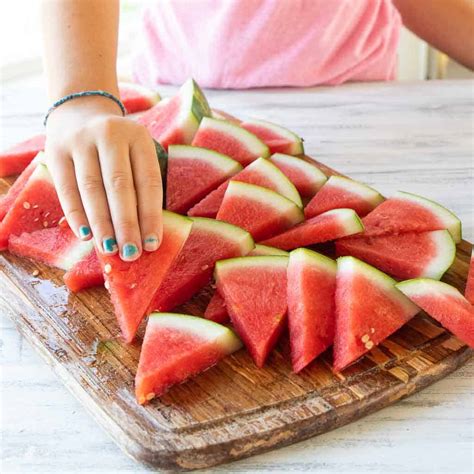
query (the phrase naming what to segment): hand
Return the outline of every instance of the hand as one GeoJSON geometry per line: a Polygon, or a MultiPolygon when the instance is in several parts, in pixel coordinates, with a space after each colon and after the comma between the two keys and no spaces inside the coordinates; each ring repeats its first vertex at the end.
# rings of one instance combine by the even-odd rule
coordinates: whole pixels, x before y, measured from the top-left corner
{"type": "Polygon", "coordinates": [[[82,240],[88,240],[93,236],[98,250],[106,254],[114,254],[119,250],[122,259],[128,261],[137,259],[143,250],[154,251],[159,247],[162,237],[162,184],[159,165],[153,141],[146,128],[122,116],[116,104],[102,96],[75,99],[60,106],[50,115],[47,125],[46,158],[65,216],[73,232],[82,240]]]}

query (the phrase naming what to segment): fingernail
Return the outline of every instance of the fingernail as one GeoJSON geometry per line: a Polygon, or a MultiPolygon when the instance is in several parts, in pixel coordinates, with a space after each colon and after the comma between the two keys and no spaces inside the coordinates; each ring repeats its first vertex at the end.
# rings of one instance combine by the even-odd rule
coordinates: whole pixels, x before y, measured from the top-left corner
{"type": "Polygon", "coordinates": [[[116,239],[112,237],[107,237],[109,238],[104,238],[102,241],[102,245],[104,253],[114,253],[117,249],[117,244],[116,239]]]}
{"type": "Polygon", "coordinates": [[[151,234],[144,239],[143,244],[143,248],[147,251],[151,252],[157,250],[159,241],[156,235],[155,234],[151,234]]]}
{"type": "Polygon", "coordinates": [[[133,260],[136,255],[138,252],[138,248],[135,244],[129,243],[127,243],[123,245],[122,250],[122,258],[125,260],[133,260]]]}
{"type": "Polygon", "coordinates": [[[90,236],[91,235],[91,231],[89,227],[84,225],[79,227],[79,234],[81,239],[84,239],[90,236]]]}

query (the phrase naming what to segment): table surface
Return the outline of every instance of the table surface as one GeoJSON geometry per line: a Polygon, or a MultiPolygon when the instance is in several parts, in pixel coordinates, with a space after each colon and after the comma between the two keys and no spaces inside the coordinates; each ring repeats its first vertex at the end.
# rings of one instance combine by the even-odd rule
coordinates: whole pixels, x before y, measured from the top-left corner
{"type": "MultiPolygon", "coordinates": [[[[331,88],[234,91],[207,91],[211,105],[242,117],[261,117],[287,126],[304,137],[307,153],[334,168],[374,186],[387,196],[399,189],[414,192],[438,201],[454,211],[462,219],[465,240],[473,241],[473,81],[434,81],[429,82],[378,84],[355,84],[331,88]]],[[[446,378],[415,395],[379,412],[337,430],[291,446],[210,470],[205,472],[237,472],[400,473],[471,473],[474,466],[473,380],[474,364],[473,360],[446,378]]],[[[127,473],[148,472],[147,468],[126,457],[94,422],[85,410],[56,378],[50,369],[26,343],[9,320],[2,316],[0,320],[1,407],[0,416],[1,472],[40,473],[127,473]]],[[[0,144],[2,149],[41,130],[41,115],[47,106],[42,83],[39,79],[4,85],[1,91],[0,114],[0,144]]],[[[173,93],[173,88],[163,87],[164,96],[173,93]]]]}

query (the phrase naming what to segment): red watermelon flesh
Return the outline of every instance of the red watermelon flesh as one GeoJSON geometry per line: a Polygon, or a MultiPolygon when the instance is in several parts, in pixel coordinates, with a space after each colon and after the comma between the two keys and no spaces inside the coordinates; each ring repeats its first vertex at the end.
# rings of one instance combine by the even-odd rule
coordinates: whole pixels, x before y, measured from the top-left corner
{"type": "Polygon", "coordinates": [[[420,278],[405,281],[397,284],[397,288],[409,298],[413,302],[455,335],[461,340],[466,343],[472,348],[474,348],[474,307],[456,288],[443,282],[429,279],[420,278]]]}
{"type": "Polygon", "coordinates": [[[246,346],[256,365],[262,367],[270,352],[276,343],[285,325],[287,308],[287,273],[288,257],[280,256],[257,256],[255,257],[245,257],[219,261],[216,265],[216,280],[219,293],[223,296],[233,325],[246,346]]]}
{"type": "Polygon", "coordinates": [[[301,210],[295,203],[271,190],[262,187],[236,181],[231,181],[227,189],[221,206],[217,215],[217,219],[236,225],[250,232],[255,240],[262,240],[290,228],[303,220],[303,214],[301,210]]]}
{"type": "Polygon", "coordinates": [[[387,273],[397,278],[403,279],[414,278],[423,276],[438,279],[444,274],[454,261],[456,249],[450,234],[445,230],[429,232],[397,234],[377,237],[356,237],[342,239],[336,242],[336,252],[338,256],[345,255],[350,255],[361,259],[387,273]]]}
{"type": "Polygon", "coordinates": [[[337,239],[341,237],[356,234],[363,231],[363,227],[361,222],[356,213],[351,209],[335,209],[312,218],[282,233],[261,242],[263,244],[286,250],[315,244],[337,239]]]}
{"type": "Polygon", "coordinates": [[[131,114],[149,109],[154,105],[159,102],[160,96],[158,93],[139,84],[126,82],[119,82],[119,90],[120,98],[128,113],[131,114]]]}
{"type": "Polygon", "coordinates": [[[21,173],[26,168],[39,152],[44,150],[46,137],[42,134],[33,137],[10,148],[0,153],[0,177],[4,177],[21,173]]]}
{"type": "Polygon", "coordinates": [[[36,260],[51,266],[65,270],[69,270],[78,262],[93,251],[93,240],[83,241],[79,240],[68,226],[57,226],[57,227],[38,230],[31,233],[24,233],[20,235],[11,235],[8,242],[8,248],[11,253],[36,260]]]}
{"type": "Polygon", "coordinates": [[[57,226],[59,221],[63,214],[52,180],[46,167],[43,163],[38,165],[28,180],[25,186],[18,195],[14,203],[0,224],[0,250],[6,249],[10,235],[19,235],[25,232],[28,233],[45,228],[57,226]]]}
{"type": "Polygon", "coordinates": [[[360,217],[367,215],[370,212],[383,201],[383,197],[374,189],[366,185],[350,179],[339,176],[331,176],[308,204],[305,209],[305,216],[307,219],[323,213],[329,210],[340,208],[349,208],[355,210],[360,217]]]}
{"type": "Polygon", "coordinates": [[[190,144],[196,132],[203,117],[211,114],[210,109],[206,99],[200,88],[194,80],[190,79],[184,83],[177,95],[163,105],[159,103],[139,117],[138,122],[146,126],[152,136],[156,140],[166,149],[172,144],[190,144]]]}
{"type": "Polygon", "coordinates": [[[241,342],[230,329],[202,318],[172,313],[153,313],[149,317],[143,342],[135,382],[136,399],[140,404],[144,404],[156,397],[160,396],[173,385],[177,384],[210,368],[225,356],[234,352],[241,348],[241,342]]]}
{"type": "Polygon", "coordinates": [[[287,273],[288,281],[288,321],[290,337],[291,357],[294,372],[299,372],[330,346],[333,342],[334,338],[335,316],[336,262],[329,258],[307,249],[300,248],[290,253],[287,273]]]}
{"type": "Polygon", "coordinates": [[[98,256],[105,279],[105,286],[109,290],[116,315],[123,337],[127,343],[132,342],[140,323],[147,313],[148,308],[164,278],[187,239],[192,227],[192,221],[182,216],[163,210],[163,239],[159,249],[153,252],[145,252],[136,260],[132,262],[123,261],[118,255],[106,255],[99,253],[98,256]]]}
{"type": "MultiPolygon", "coordinates": [[[[298,192],[293,184],[268,160],[263,158],[259,158],[250,164],[236,175],[232,177],[232,181],[237,181],[257,185],[272,190],[293,201],[300,207],[302,207],[301,199],[298,192]]],[[[222,184],[188,211],[188,215],[193,216],[210,217],[215,218],[221,205],[226,191],[230,181],[229,179],[222,184]]]]}
{"type": "Polygon", "coordinates": [[[410,193],[402,192],[397,192],[394,197],[388,199],[378,206],[363,219],[366,236],[373,236],[399,234],[409,232],[422,232],[447,229],[457,244],[461,241],[461,222],[455,215],[445,208],[438,204],[425,198],[410,193]]]}
{"type": "Polygon", "coordinates": [[[334,371],[340,371],[357,360],[400,328],[418,312],[418,308],[395,287],[396,281],[373,267],[353,257],[342,257],[337,260],[336,295],[335,299],[336,307],[336,322],[334,346],[334,371]]]}
{"type": "Polygon", "coordinates": [[[193,218],[193,224],[191,232],[182,250],[168,272],[150,304],[150,310],[168,311],[186,302],[196,293],[207,285],[211,279],[216,261],[223,259],[245,255],[254,247],[254,242],[249,233],[235,226],[212,219],[202,218],[193,218]]]}
{"type": "Polygon", "coordinates": [[[211,149],[229,156],[245,166],[260,157],[265,158],[269,156],[269,152],[268,148],[258,137],[232,122],[205,117],[202,121],[192,143],[192,145],[211,149]]]}
{"type": "Polygon", "coordinates": [[[465,291],[465,296],[468,301],[473,305],[474,305],[474,249],[471,254],[471,256],[468,276],[465,291]]]}
{"type": "Polygon", "coordinates": [[[316,166],[302,159],[297,157],[279,153],[275,153],[270,157],[270,161],[282,171],[290,180],[295,186],[302,197],[308,198],[312,198],[324,184],[327,179],[326,175],[316,166]]]}
{"type": "Polygon", "coordinates": [[[304,153],[303,141],[298,135],[283,127],[267,121],[259,120],[251,120],[240,123],[241,126],[261,139],[269,148],[271,153],[282,153],[290,155],[298,155],[304,153]]]}
{"type": "Polygon", "coordinates": [[[194,205],[216,188],[228,178],[242,170],[241,164],[232,159],[214,151],[198,147],[182,145],[170,145],[168,149],[168,164],[167,179],[166,208],[171,211],[184,214],[194,205]]]}
{"type": "Polygon", "coordinates": [[[63,278],[66,285],[72,292],[78,292],[85,289],[104,285],[104,279],[102,270],[95,250],[92,250],[91,252],[73,266],[70,270],[66,272],[63,278]]]}
{"type": "Polygon", "coordinates": [[[32,161],[21,173],[18,177],[5,195],[0,198],[0,221],[2,221],[8,211],[12,206],[18,195],[22,190],[25,186],[30,177],[34,171],[38,163],[43,161],[44,155],[43,151],[38,153],[38,154],[32,161]]]}

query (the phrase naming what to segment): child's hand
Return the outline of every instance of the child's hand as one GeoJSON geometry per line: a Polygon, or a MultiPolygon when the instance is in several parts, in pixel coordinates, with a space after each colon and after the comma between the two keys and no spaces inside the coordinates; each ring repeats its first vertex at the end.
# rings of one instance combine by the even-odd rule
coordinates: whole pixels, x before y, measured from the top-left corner
{"type": "Polygon", "coordinates": [[[143,250],[155,251],[161,242],[162,234],[162,184],[159,165],[152,138],[144,127],[122,116],[116,104],[102,96],[76,99],[62,105],[52,113],[48,120],[46,152],[48,166],[53,178],[64,213],[71,228],[79,238],[86,240],[93,236],[99,251],[110,254],[119,250],[123,260],[136,260],[143,250]]]}

